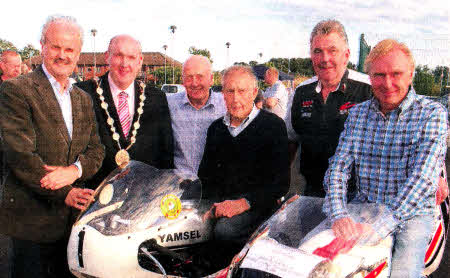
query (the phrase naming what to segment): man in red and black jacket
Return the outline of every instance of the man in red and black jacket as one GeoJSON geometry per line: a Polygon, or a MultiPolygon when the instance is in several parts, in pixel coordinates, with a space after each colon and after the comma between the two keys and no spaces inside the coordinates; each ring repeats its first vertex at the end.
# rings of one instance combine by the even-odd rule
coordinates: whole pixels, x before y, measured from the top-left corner
{"type": "Polygon", "coordinates": [[[347,36],[341,23],[334,20],[320,21],[314,28],[311,34],[310,45],[310,53],[313,66],[316,76],[300,84],[289,101],[286,123],[290,142],[289,147],[290,157],[292,162],[299,144],[301,144],[300,153],[300,172],[305,178],[306,182],[304,195],[309,196],[324,197],[323,178],[328,166],[328,160],[335,152],[340,134],[342,130],[350,108],[355,105],[369,99],[372,95],[368,76],[354,71],[347,69],[350,53],[347,36]]]}

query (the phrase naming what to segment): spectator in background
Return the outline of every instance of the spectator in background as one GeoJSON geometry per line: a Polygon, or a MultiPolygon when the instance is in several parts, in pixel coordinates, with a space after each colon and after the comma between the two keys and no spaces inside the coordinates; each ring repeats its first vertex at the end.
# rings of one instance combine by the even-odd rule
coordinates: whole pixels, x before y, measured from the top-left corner
{"type": "Polygon", "coordinates": [[[21,68],[21,74],[28,74],[30,71],[31,73],[31,71],[27,64],[26,63],[22,63],[21,68]]]}
{"type": "Polygon", "coordinates": [[[264,91],[263,96],[264,97],[263,104],[264,109],[275,114],[279,117],[283,119],[285,118],[287,108],[287,104],[289,95],[287,90],[283,83],[279,79],[279,73],[277,69],[271,66],[265,73],[265,82],[269,87],[264,91]]]}
{"type": "Polygon", "coordinates": [[[17,52],[10,50],[6,50],[1,54],[0,59],[0,67],[2,74],[0,77],[0,84],[6,80],[17,77],[21,74],[21,67],[22,61],[20,56],[17,52]]]}

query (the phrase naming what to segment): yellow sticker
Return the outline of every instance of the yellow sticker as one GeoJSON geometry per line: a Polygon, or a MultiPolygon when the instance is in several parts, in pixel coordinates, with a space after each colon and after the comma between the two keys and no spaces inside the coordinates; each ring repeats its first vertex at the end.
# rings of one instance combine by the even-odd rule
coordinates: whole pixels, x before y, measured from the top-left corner
{"type": "Polygon", "coordinates": [[[160,206],[162,214],[168,219],[176,219],[179,215],[181,212],[182,208],[180,199],[176,196],[172,194],[167,194],[169,195],[164,196],[161,202],[160,206]]]}

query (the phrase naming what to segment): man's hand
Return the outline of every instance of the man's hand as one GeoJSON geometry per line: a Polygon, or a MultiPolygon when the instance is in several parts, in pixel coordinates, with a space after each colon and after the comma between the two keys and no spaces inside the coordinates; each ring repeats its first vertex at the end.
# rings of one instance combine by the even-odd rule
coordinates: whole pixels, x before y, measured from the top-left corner
{"type": "Polygon", "coordinates": [[[268,108],[272,108],[277,105],[279,100],[277,100],[279,99],[274,97],[270,97],[265,99],[264,106],[268,108]]]}
{"type": "Polygon", "coordinates": [[[238,215],[250,209],[250,207],[246,200],[243,197],[242,199],[236,200],[227,200],[220,203],[214,203],[213,207],[215,208],[215,217],[217,218],[222,217],[226,217],[230,218],[236,215],[238,215]]]}
{"type": "Polygon", "coordinates": [[[77,188],[73,188],[68,194],[66,197],[65,202],[66,205],[81,210],[85,210],[88,203],[93,197],[94,191],[90,189],[77,188]]]}
{"type": "Polygon", "coordinates": [[[78,169],[75,165],[71,165],[67,167],[58,166],[54,166],[44,165],[44,169],[48,172],[40,181],[41,183],[41,187],[48,189],[55,190],[59,189],[65,186],[70,185],[78,178],[79,173],[78,169]]]}
{"type": "Polygon", "coordinates": [[[447,181],[445,178],[440,176],[439,179],[437,192],[436,190],[436,205],[440,205],[445,199],[448,196],[449,192],[447,181]]]}
{"type": "Polygon", "coordinates": [[[352,218],[348,217],[347,217],[336,220],[333,224],[332,229],[333,231],[336,236],[337,237],[346,240],[353,240],[357,239],[361,237],[362,230],[360,226],[358,225],[359,223],[354,222],[352,218]]]}

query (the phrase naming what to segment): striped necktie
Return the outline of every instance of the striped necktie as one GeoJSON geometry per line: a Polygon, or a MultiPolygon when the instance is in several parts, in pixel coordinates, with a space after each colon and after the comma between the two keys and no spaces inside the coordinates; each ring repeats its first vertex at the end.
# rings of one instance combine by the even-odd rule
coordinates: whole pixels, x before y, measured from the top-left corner
{"type": "Polygon", "coordinates": [[[122,91],[119,95],[118,110],[119,117],[122,128],[123,133],[126,138],[128,137],[129,130],[130,128],[131,122],[128,104],[127,100],[128,96],[127,92],[122,91]]]}

